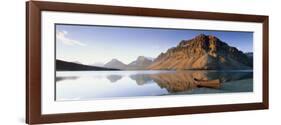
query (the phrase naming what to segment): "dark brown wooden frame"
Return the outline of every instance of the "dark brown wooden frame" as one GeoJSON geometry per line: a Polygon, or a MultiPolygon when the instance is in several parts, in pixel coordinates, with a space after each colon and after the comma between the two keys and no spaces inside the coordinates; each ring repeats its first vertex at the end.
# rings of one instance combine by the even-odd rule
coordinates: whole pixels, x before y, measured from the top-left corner
{"type": "Polygon", "coordinates": [[[234,14],[207,12],[173,10],[163,9],[141,8],[130,7],[110,6],[99,5],[81,4],[66,3],[46,2],[30,1],[26,3],[26,123],[32,124],[60,122],[83,121],[92,120],[115,119],[122,118],[145,117],[158,116],[173,115],[216,112],[235,111],[250,110],[265,109],[269,109],[268,71],[268,39],[269,33],[268,28],[269,22],[268,16],[256,15],[234,14]],[[146,109],[130,110],[110,111],[94,112],[78,113],[56,114],[45,115],[41,114],[41,11],[54,11],[67,12],[92,13],[126,15],[141,16],[159,17],[178,18],[197,19],[212,20],[229,21],[252,22],[262,23],[263,27],[263,94],[263,101],[260,103],[250,103],[238,104],[218,105],[200,106],[184,107],[172,107],[162,108],[146,109]]]}

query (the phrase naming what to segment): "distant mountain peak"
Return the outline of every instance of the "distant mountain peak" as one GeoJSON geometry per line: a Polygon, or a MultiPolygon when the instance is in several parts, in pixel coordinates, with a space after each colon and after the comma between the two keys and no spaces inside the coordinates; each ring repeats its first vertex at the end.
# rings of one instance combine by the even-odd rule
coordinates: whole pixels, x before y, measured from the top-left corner
{"type": "Polygon", "coordinates": [[[143,60],[147,58],[144,56],[138,56],[137,60],[143,60]]]}
{"type": "Polygon", "coordinates": [[[138,56],[138,58],[134,61],[128,64],[127,69],[131,69],[129,70],[136,69],[144,69],[151,64],[152,64],[153,61],[154,60],[148,57],[142,56],[138,56]]]}
{"type": "Polygon", "coordinates": [[[125,69],[126,68],[126,64],[125,64],[117,59],[113,58],[115,59],[110,60],[109,62],[104,65],[104,67],[110,68],[121,69],[125,69]]]}
{"type": "Polygon", "coordinates": [[[140,56],[139,55],[137,59],[138,61],[151,60],[152,62],[153,58],[151,57],[140,56]]]}
{"type": "Polygon", "coordinates": [[[118,60],[119,59],[114,58],[109,62],[122,62],[118,60]]]}

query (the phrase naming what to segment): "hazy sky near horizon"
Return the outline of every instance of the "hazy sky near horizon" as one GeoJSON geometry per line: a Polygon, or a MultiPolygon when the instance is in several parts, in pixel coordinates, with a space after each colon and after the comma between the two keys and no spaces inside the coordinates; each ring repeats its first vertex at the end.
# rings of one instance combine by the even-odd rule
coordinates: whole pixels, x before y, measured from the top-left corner
{"type": "Polygon", "coordinates": [[[111,27],[99,26],[77,25],[70,25],[56,24],[56,58],[67,61],[78,62],[85,64],[89,64],[106,63],[112,59],[115,58],[127,64],[135,60],[139,56],[143,56],[155,58],[162,52],[166,52],[169,48],[177,46],[181,40],[186,40],[191,39],[200,34],[213,35],[217,37],[228,44],[228,45],[233,46],[244,52],[252,52],[253,48],[253,32],[239,32],[221,31],[217,31],[178,29],[157,29],[147,28],[125,27],[111,27]]]}

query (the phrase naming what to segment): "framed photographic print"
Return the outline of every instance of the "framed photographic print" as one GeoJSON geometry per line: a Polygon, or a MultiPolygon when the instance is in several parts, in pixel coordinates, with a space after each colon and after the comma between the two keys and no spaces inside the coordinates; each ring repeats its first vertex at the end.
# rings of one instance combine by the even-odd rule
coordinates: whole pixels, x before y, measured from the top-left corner
{"type": "Polygon", "coordinates": [[[26,122],[31,124],[93,120],[142,117],[219,112],[264,109],[268,109],[268,16],[260,15],[233,14],[221,13],[175,10],[144,8],[66,3],[29,1],[26,5],[27,19],[26,24],[27,28],[26,71],[26,122]]]}

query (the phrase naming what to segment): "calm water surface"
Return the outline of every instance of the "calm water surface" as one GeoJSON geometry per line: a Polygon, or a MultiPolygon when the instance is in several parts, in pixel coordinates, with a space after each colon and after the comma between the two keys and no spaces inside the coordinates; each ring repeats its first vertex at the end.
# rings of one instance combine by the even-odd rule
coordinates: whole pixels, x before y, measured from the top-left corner
{"type": "Polygon", "coordinates": [[[60,71],[56,72],[56,101],[77,100],[91,100],[105,98],[125,97],[146,96],[151,96],[174,95],[197,94],[220,93],[243,92],[253,92],[253,72],[248,70],[239,70],[217,71],[206,71],[202,70],[198,71],[191,70],[177,71],[165,71],[149,70],[147,71],[60,71]],[[205,80],[217,80],[217,79],[221,82],[221,86],[219,88],[197,87],[194,79],[205,80]]]}

